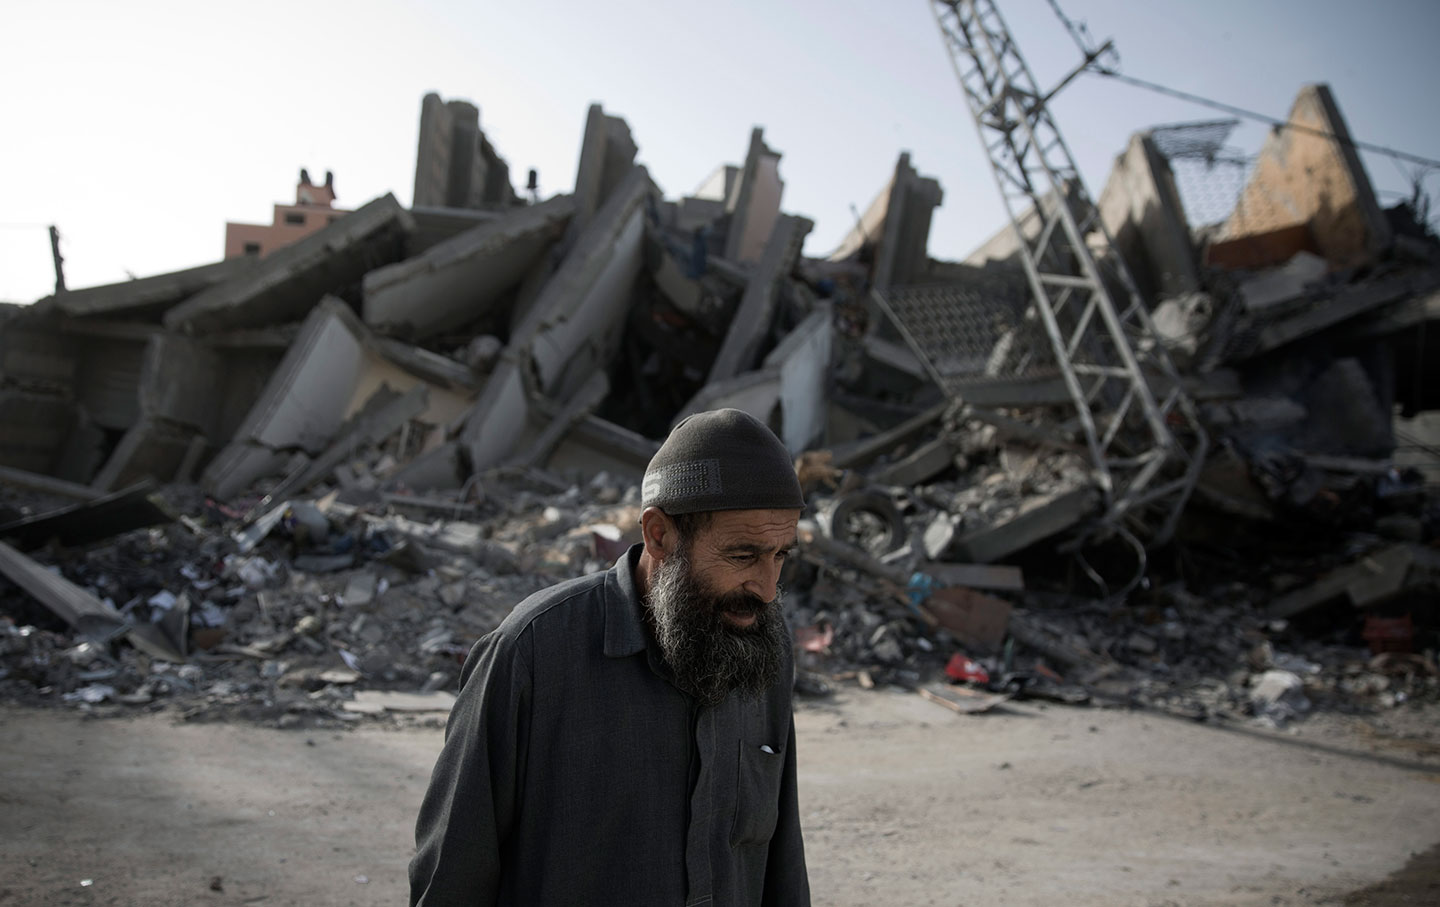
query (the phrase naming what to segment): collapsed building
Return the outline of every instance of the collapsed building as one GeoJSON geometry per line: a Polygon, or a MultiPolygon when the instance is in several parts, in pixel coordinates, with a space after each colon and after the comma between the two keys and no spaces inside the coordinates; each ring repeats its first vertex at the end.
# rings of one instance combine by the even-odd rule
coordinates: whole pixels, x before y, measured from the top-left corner
{"type": "Polygon", "coordinates": [[[637,534],[639,476],[671,425],[691,412],[733,405],[767,422],[793,454],[809,499],[798,561],[784,577],[805,690],[852,679],[917,687],[962,712],[1021,694],[1147,701],[1206,715],[1290,716],[1311,700],[1435,695],[1440,518],[1434,493],[1440,421],[1426,327],[1440,315],[1440,245],[1406,205],[1381,210],[1328,88],[1302,89],[1286,128],[1273,131],[1252,161],[1226,159],[1224,123],[1159,127],[1132,136],[1093,206],[1082,193],[1054,193],[959,262],[930,258],[929,225],[944,192],[902,153],[892,177],[831,256],[802,256],[811,221],[783,211],[782,156],[754,129],[742,163],[722,165],[691,195],[668,200],[643,167],[628,123],[595,105],[587,112],[573,191],[543,200],[518,193],[470,103],[424,98],[412,208],[384,195],[276,249],[123,284],[65,291],[0,314],[0,600],[6,607],[0,681],[11,695],[144,704],[191,692],[192,709],[263,703],[273,717],[442,706],[464,652],[530,590],[612,561],[637,534]],[[1169,478],[1180,504],[1151,538],[1109,518],[1131,397],[1095,393],[1079,411],[1015,253],[1040,236],[1060,205],[1073,210],[1110,281],[1128,271],[1162,349],[1139,350],[1146,393],[1194,413],[1194,464],[1169,478]],[[941,669],[989,689],[968,700],[931,683],[941,669]],[[1098,460],[1083,427],[1120,449],[1098,460]]]}

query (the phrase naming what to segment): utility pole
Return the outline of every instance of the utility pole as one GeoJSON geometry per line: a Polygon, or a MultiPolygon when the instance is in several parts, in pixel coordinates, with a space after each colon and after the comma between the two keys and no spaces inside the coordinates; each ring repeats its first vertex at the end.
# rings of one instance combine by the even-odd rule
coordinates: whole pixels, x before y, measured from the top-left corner
{"type": "Polygon", "coordinates": [[[66,290],[63,271],[63,258],[59,249],[59,233],[55,224],[48,227],[50,237],[55,274],[55,293],[60,293],[66,290]]]}

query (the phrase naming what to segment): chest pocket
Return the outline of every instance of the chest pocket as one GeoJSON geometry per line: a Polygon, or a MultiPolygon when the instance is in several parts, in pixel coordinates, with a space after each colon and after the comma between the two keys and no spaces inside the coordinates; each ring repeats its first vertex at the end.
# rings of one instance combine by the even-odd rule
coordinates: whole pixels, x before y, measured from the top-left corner
{"type": "Polygon", "coordinates": [[[740,740],[739,744],[736,793],[736,810],[730,836],[731,847],[767,844],[772,836],[777,822],[780,790],[786,755],[783,750],[772,753],[764,751],[759,746],[740,740]]]}

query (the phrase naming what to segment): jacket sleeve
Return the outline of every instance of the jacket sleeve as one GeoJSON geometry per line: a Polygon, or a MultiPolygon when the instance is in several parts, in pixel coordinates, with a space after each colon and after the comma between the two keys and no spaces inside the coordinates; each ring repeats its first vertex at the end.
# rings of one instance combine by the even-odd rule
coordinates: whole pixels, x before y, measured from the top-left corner
{"type": "Polygon", "coordinates": [[[502,855],[518,812],[528,736],[530,703],[530,671],[521,651],[528,634],[518,640],[499,630],[481,639],[472,650],[461,673],[461,689],[447,723],[445,739],[421,807],[416,826],[416,852],[409,866],[411,906],[494,905],[500,892],[502,855]]]}
{"type": "Polygon", "coordinates": [[[768,907],[808,907],[811,901],[798,806],[797,785],[796,738],[793,714],[789,727],[781,786],[777,825],[771,840],[767,863],[763,902],[768,907]]]}

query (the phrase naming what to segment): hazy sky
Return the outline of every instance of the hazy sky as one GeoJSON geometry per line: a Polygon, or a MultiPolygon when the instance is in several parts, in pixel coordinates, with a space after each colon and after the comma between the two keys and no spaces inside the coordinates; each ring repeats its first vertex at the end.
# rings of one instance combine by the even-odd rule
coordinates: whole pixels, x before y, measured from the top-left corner
{"type": "MultiPolygon", "coordinates": [[[[483,128],[522,186],[526,169],[538,168],[542,194],[571,191],[586,108],[593,100],[628,120],[644,163],[669,198],[687,194],[720,162],[742,163],[752,125],[764,126],[767,144],[783,153],[784,209],[815,220],[806,254],[828,253],[887,179],[901,150],[946,190],[929,241],[932,256],[957,259],[1006,223],[995,186],[925,0],[742,0],[732,3],[649,0],[522,2],[248,2],[244,4],[8,1],[0,37],[0,301],[33,301],[54,287],[46,223],[60,226],[68,286],[75,288],[159,273],[220,259],[226,220],[269,223],[273,202],[291,202],[299,167],[335,173],[340,206],[356,207],[388,191],[410,204],[421,96],[429,90],[478,104],[483,128]]],[[[1062,0],[1066,12],[1117,43],[1124,72],[1283,118],[1302,83],[1329,82],[1356,138],[1440,159],[1440,54],[1440,2],[1393,0],[1364,4],[1334,0],[1062,0]]],[[[1215,118],[1213,111],[1087,75],[1062,92],[1053,109],[1094,195],[1130,133],[1155,124],[1215,118]]],[[[1079,54],[1044,0],[1001,0],[1000,7],[1042,85],[1050,85],[1076,62],[1079,54]]],[[[1386,158],[1364,156],[1384,205],[1408,185],[1406,173],[1386,158]]],[[[1265,130],[1249,125],[1231,140],[1253,152],[1265,130]]]]}

